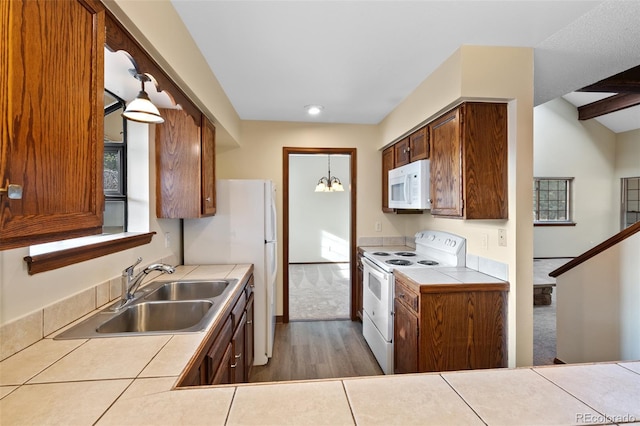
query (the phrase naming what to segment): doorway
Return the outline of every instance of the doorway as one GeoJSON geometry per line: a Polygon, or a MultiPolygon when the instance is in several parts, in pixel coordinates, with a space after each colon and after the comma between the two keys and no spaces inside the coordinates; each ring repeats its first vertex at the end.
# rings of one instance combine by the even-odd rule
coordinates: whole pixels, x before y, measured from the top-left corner
{"type": "MultiPolygon", "coordinates": [[[[341,275],[347,279],[348,286],[347,293],[348,316],[352,320],[357,319],[355,299],[356,253],[356,168],[357,161],[355,148],[303,148],[283,147],[283,288],[283,323],[289,323],[291,314],[290,305],[291,275],[289,266],[293,258],[302,265],[306,255],[297,250],[293,254],[291,250],[291,243],[294,237],[290,234],[295,230],[291,227],[301,220],[295,217],[291,208],[291,203],[304,203],[306,200],[296,199],[295,188],[291,186],[292,179],[297,179],[296,172],[292,166],[295,162],[296,157],[311,159],[317,163],[321,160],[324,165],[320,170],[313,173],[313,178],[308,178],[309,195],[317,198],[338,195],[347,197],[349,210],[336,215],[336,219],[326,214],[318,216],[318,209],[310,210],[309,218],[315,223],[325,216],[328,221],[334,220],[348,220],[347,241],[342,238],[336,238],[330,230],[320,231],[325,247],[316,247],[315,251],[324,250],[323,256],[327,262],[313,263],[339,279],[341,275]],[[348,164],[348,175],[343,178],[348,185],[344,185],[344,193],[339,194],[321,193],[315,193],[314,189],[320,178],[327,174],[330,161],[333,160],[335,165],[339,157],[348,164]],[[339,259],[346,260],[343,265],[334,261],[339,259]]],[[[309,241],[302,244],[320,244],[308,235],[309,241]]],[[[329,180],[333,176],[326,176],[329,180]]],[[[310,205],[306,208],[312,209],[310,205]]]]}

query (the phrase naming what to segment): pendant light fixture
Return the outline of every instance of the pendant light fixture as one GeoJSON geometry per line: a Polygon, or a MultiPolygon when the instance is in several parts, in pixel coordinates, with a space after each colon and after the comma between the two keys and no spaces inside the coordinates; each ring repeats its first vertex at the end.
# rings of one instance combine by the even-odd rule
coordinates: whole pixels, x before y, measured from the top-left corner
{"type": "Polygon", "coordinates": [[[327,176],[320,178],[315,188],[315,192],[341,192],[345,190],[339,179],[335,176],[331,176],[330,167],[330,155],[328,155],[328,172],[327,176]]]}
{"type": "Polygon", "coordinates": [[[130,73],[141,82],[141,89],[136,98],[128,104],[122,115],[126,118],[133,121],[145,123],[163,123],[164,121],[160,114],[158,109],[151,101],[144,89],[144,84],[151,79],[145,74],[138,73],[133,69],[129,69],[130,73]]]}

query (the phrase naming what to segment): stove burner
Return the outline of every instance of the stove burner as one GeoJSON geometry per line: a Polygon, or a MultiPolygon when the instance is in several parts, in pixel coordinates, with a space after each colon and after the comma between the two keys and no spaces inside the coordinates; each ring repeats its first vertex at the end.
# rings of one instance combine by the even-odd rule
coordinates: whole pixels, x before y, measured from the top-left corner
{"type": "Polygon", "coordinates": [[[402,259],[392,259],[385,261],[385,263],[398,266],[407,266],[413,264],[410,261],[402,259]]]}
{"type": "Polygon", "coordinates": [[[387,252],[374,252],[371,254],[378,256],[388,256],[391,255],[387,252]]]}
{"type": "Polygon", "coordinates": [[[396,252],[395,254],[399,256],[408,257],[413,257],[417,255],[413,252],[396,252]]]}
{"type": "Polygon", "coordinates": [[[432,260],[420,260],[422,261],[418,261],[418,263],[423,265],[430,266],[434,266],[440,264],[436,261],[432,260]]]}

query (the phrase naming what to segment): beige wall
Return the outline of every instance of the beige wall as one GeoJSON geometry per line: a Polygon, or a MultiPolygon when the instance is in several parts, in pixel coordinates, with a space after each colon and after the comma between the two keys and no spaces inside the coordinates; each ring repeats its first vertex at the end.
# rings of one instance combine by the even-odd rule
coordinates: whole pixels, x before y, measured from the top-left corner
{"type": "Polygon", "coordinates": [[[625,360],[636,360],[640,358],[640,311],[637,307],[640,303],[640,270],[638,266],[638,254],[640,250],[640,233],[636,234],[561,275],[557,279],[557,358],[565,362],[572,363],[625,360]]]}
{"type": "MultiPolygon", "coordinates": [[[[277,194],[276,201],[278,216],[278,241],[283,242],[282,203],[283,147],[351,147],[357,149],[357,171],[356,230],[358,236],[367,235],[392,236],[405,235],[403,218],[393,215],[386,215],[381,212],[381,153],[378,149],[378,127],[373,125],[322,124],[256,121],[246,121],[242,123],[241,140],[241,147],[220,153],[216,156],[217,178],[269,179],[275,182],[277,194]],[[375,233],[375,224],[378,220],[382,225],[382,232],[375,233]]],[[[283,285],[281,271],[278,276],[277,314],[281,315],[283,311],[282,291],[283,285]]],[[[282,259],[282,244],[278,246],[278,258],[282,259]]]]}
{"type": "MultiPolygon", "coordinates": [[[[615,175],[616,179],[626,177],[635,177],[640,176],[640,129],[638,129],[617,134],[616,137],[615,162],[615,175]]],[[[619,183],[617,187],[619,189],[619,183]]]]}
{"type": "Polygon", "coordinates": [[[438,229],[458,234],[467,238],[467,252],[508,264],[511,289],[509,300],[509,366],[532,364],[533,321],[532,316],[532,240],[531,215],[533,144],[532,138],[533,120],[533,54],[531,49],[471,46],[463,46],[431,75],[398,107],[381,124],[384,134],[389,137],[402,134],[404,129],[418,124],[420,114],[428,121],[462,99],[496,100],[509,103],[509,155],[508,159],[509,205],[509,220],[495,220],[466,221],[451,219],[436,219],[427,214],[407,218],[406,234],[411,235],[423,229],[438,229]],[[507,247],[499,247],[497,243],[498,229],[505,229],[507,233],[507,247]],[[481,239],[488,235],[488,248],[482,248],[481,239]]]}
{"type": "MultiPolygon", "coordinates": [[[[612,185],[615,181],[616,145],[616,134],[594,120],[578,121],[577,108],[561,98],[559,98],[534,108],[534,176],[539,177],[573,177],[573,219],[577,226],[563,227],[534,227],[534,257],[576,257],[619,231],[619,188],[615,194],[612,185]]],[[[640,161],[636,164],[636,169],[640,168],[640,161]]]]}
{"type": "MultiPolygon", "coordinates": [[[[531,49],[468,47],[460,49],[423,83],[378,126],[253,122],[243,122],[239,148],[220,153],[217,158],[218,176],[222,178],[265,178],[274,180],[280,192],[282,188],[282,147],[356,147],[358,151],[357,202],[357,236],[405,236],[427,228],[444,230],[465,236],[469,241],[469,252],[508,264],[511,287],[509,302],[509,347],[510,365],[530,365],[532,357],[532,235],[530,219],[532,160],[533,57],[531,49]],[[381,213],[381,147],[445,110],[461,100],[460,96],[471,99],[499,99],[509,103],[509,221],[468,221],[431,218],[429,214],[404,216],[381,213]],[[497,233],[499,228],[506,228],[509,242],[506,248],[497,246],[497,233]],[[489,248],[480,250],[480,239],[483,233],[489,235],[489,248]],[[382,225],[382,232],[376,233],[374,224],[379,221],[382,225]]],[[[282,275],[279,279],[278,312],[282,312],[282,275]]],[[[281,193],[278,200],[279,222],[283,218],[281,193]]]]}

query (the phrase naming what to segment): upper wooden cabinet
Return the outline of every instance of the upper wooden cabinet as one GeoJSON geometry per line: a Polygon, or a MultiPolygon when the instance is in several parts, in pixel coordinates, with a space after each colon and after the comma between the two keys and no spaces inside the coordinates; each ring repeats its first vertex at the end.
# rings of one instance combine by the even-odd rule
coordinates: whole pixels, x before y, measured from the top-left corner
{"type": "Polygon", "coordinates": [[[165,109],[160,112],[166,122],[156,126],[156,213],[158,218],[196,218],[213,215],[215,210],[215,127],[204,116],[198,124],[188,115],[181,110],[165,109]]]}
{"type": "Polygon", "coordinates": [[[12,199],[0,192],[0,250],[61,239],[100,233],[102,229],[103,199],[102,177],[103,135],[103,117],[105,12],[101,2],[90,0],[11,0],[0,7],[3,41],[0,49],[0,65],[3,81],[0,99],[2,114],[2,140],[0,148],[0,189],[9,184],[22,186],[22,199],[12,199]]]}
{"type": "Polygon", "coordinates": [[[409,137],[409,146],[410,162],[429,158],[429,146],[428,131],[426,126],[425,126],[411,134],[409,137]]]}
{"type": "Polygon", "coordinates": [[[393,212],[394,210],[388,206],[389,202],[388,197],[388,172],[395,167],[395,150],[394,145],[385,149],[382,154],[382,212],[393,212]]]}
{"type": "Polygon", "coordinates": [[[465,103],[427,125],[430,139],[431,195],[432,201],[431,214],[438,216],[456,217],[470,219],[504,219],[508,217],[507,134],[507,105],[492,103],[465,103]]]}
{"type": "Polygon", "coordinates": [[[406,137],[393,145],[394,151],[394,158],[395,160],[393,168],[399,167],[408,164],[410,161],[410,146],[409,139],[410,138],[406,137]]]}

